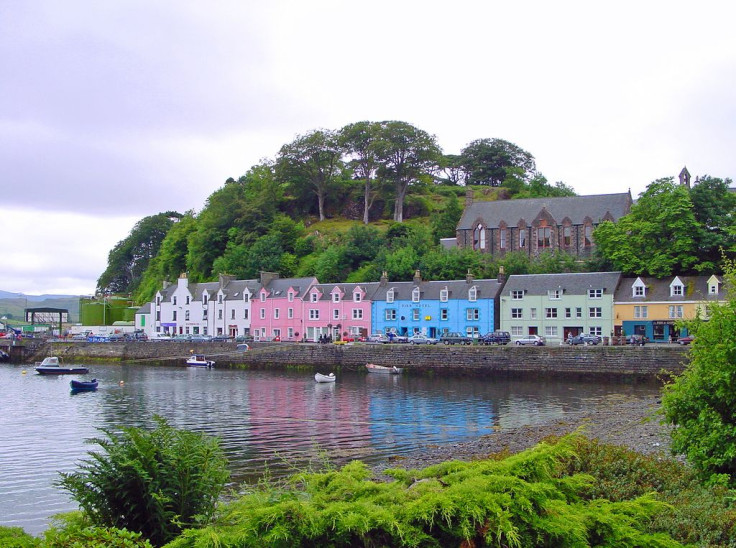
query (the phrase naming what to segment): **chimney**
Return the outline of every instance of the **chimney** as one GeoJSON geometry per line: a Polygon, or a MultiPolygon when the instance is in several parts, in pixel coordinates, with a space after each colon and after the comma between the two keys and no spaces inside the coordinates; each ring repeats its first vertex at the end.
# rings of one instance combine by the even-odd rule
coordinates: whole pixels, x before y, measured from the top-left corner
{"type": "Polygon", "coordinates": [[[468,269],[468,271],[466,275],[466,283],[470,284],[473,283],[474,279],[471,273],[470,269],[468,269]]]}
{"type": "Polygon", "coordinates": [[[466,208],[472,205],[474,196],[473,189],[469,187],[466,190],[465,202],[465,206],[466,208]]]}
{"type": "Polygon", "coordinates": [[[506,281],[506,279],[505,270],[503,265],[502,264],[499,268],[498,277],[497,275],[497,280],[499,284],[504,285],[506,281]]]}
{"type": "Polygon", "coordinates": [[[387,273],[386,271],[383,271],[381,276],[380,278],[379,285],[382,286],[386,286],[388,282],[388,278],[387,273]]]}
{"type": "Polygon", "coordinates": [[[265,287],[269,285],[274,279],[279,279],[279,273],[260,271],[260,281],[262,286],[265,287]]]}
{"type": "Polygon", "coordinates": [[[414,274],[413,281],[416,284],[420,284],[422,280],[421,278],[420,271],[421,270],[417,269],[414,274]]]}
{"type": "Polygon", "coordinates": [[[220,273],[218,277],[219,279],[219,284],[221,290],[235,278],[234,276],[220,273]]]}
{"type": "Polygon", "coordinates": [[[171,284],[168,280],[164,280],[162,285],[164,290],[168,288],[171,284]]]}

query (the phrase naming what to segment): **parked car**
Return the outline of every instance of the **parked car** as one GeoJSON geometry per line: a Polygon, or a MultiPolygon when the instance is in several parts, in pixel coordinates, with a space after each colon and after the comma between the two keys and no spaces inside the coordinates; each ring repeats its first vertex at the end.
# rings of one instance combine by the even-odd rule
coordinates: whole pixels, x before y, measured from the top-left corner
{"type": "Polygon", "coordinates": [[[111,334],[107,337],[109,342],[121,342],[125,340],[126,338],[124,334],[118,333],[114,333],[112,334],[111,334]]]}
{"type": "Polygon", "coordinates": [[[368,335],[367,342],[376,343],[380,343],[384,344],[389,342],[388,338],[385,334],[379,333],[368,335]]]}
{"type": "Polygon", "coordinates": [[[645,336],[637,334],[627,336],[626,343],[630,345],[635,345],[644,346],[649,339],[645,336]]]}
{"type": "Polygon", "coordinates": [[[206,335],[196,334],[198,335],[192,335],[190,339],[190,342],[207,342],[213,340],[213,337],[206,335]]]}
{"type": "Polygon", "coordinates": [[[225,335],[216,335],[218,336],[213,336],[209,339],[214,342],[230,342],[233,340],[231,336],[225,335]]]}
{"type": "Polygon", "coordinates": [[[416,334],[408,338],[409,343],[414,345],[419,344],[429,344],[434,345],[438,344],[439,340],[435,338],[428,337],[422,334],[416,334]]]}
{"type": "Polygon", "coordinates": [[[568,337],[567,344],[572,345],[596,345],[601,342],[601,338],[596,335],[588,334],[580,334],[572,337],[568,337]]]}
{"type": "Polygon", "coordinates": [[[509,332],[503,331],[497,331],[493,332],[490,332],[485,335],[479,339],[479,343],[488,345],[492,344],[505,345],[509,343],[511,339],[509,332]]]}
{"type": "Polygon", "coordinates": [[[389,341],[389,342],[394,343],[407,343],[408,341],[408,337],[404,335],[400,335],[396,333],[390,332],[386,334],[389,341]]]}
{"type": "Polygon", "coordinates": [[[233,340],[237,343],[250,343],[254,340],[252,336],[238,336],[233,340]]]}
{"type": "Polygon", "coordinates": [[[191,335],[185,334],[178,334],[180,335],[176,335],[170,340],[177,342],[190,342],[191,340],[191,335]]]}
{"type": "Polygon", "coordinates": [[[517,346],[526,345],[543,346],[545,345],[545,341],[544,337],[537,335],[530,335],[518,339],[514,342],[517,346]]]}
{"type": "Polygon", "coordinates": [[[693,342],[695,336],[691,335],[687,335],[687,336],[680,337],[677,339],[677,343],[681,345],[687,345],[693,342]]]}
{"type": "Polygon", "coordinates": [[[469,337],[459,332],[449,332],[443,333],[440,337],[439,342],[446,345],[457,344],[463,344],[468,345],[472,344],[472,339],[469,337]]]}

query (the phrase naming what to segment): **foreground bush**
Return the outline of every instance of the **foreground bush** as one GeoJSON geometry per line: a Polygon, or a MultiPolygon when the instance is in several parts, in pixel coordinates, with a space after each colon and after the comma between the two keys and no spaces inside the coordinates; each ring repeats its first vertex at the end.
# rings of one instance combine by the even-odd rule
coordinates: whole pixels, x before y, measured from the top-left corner
{"type": "Polygon", "coordinates": [[[227,463],[217,441],[200,434],[172,428],[162,417],[155,417],[158,426],[152,431],[126,427],[119,436],[108,430],[103,430],[108,439],[93,439],[88,442],[99,444],[101,451],[88,453],[91,458],[82,462],[79,472],[62,475],[59,485],[71,493],[93,525],[127,530],[140,533],[153,544],[159,546],[173,539],[184,529],[206,523],[213,514],[220,494],[228,478],[227,463]]]}
{"type": "Polygon", "coordinates": [[[16,527],[8,527],[0,526],[0,545],[4,548],[35,548],[39,546],[39,540],[28,534],[23,529],[16,527]]]}
{"type": "Polygon", "coordinates": [[[565,438],[555,445],[541,444],[535,448],[503,459],[472,462],[448,462],[419,471],[389,470],[393,482],[372,482],[370,471],[361,462],[354,462],[337,471],[297,474],[284,486],[263,486],[224,507],[216,523],[204,529],[186,531],[166,548],[342,546],[460,546],[467,547],[494,546],[524,547],[531,546],[681,546],[665,534],[651,531],[653,521],[669,507],[650,494],[616,502],[589,497],[597,482],[591,475],[579,473],[568,474],[567,469],[576,457],[573,448],[574,438],[565,438]]]}

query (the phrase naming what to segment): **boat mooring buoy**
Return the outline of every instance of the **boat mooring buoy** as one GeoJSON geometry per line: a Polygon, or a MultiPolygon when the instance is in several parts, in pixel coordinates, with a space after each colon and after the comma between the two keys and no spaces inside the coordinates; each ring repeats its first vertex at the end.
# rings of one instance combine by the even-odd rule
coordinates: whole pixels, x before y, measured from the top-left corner
{"type": "Polygon", "coordinates": [[[27,372],[26,370],[22,370],[22,374],[24,375],[28,373],[27,372]]]}
{"type": "Polygon", "coordinates": [[[123,386],[125,384],[123,380],[120,380],[119,383],[120,386],[123,386]]]}

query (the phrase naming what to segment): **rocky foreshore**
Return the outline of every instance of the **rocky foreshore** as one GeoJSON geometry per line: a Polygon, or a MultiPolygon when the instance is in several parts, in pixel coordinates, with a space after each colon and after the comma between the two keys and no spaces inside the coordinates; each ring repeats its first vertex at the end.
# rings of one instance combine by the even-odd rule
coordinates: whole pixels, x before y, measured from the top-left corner
{"type": "Polygon", "coordinates": [[[516,453],[532,447],[548,436],[561,436],[580,429],[585,436],[603,442],[627,447],[643,454],[656,455],[671,458],[669,433],[670,427],[662,423],[661,402],[658,397],[612,396],[601,401],[592,412],[582,412],[569,415],[567,420],[497,431],[468,442],[440,446],[434,445],[410,455],[373,467],[374,471],[379,474],[387,468],[398,467],[409,469],[419,469],[448,460],[473,460],[503,451],[516,453]]]}

